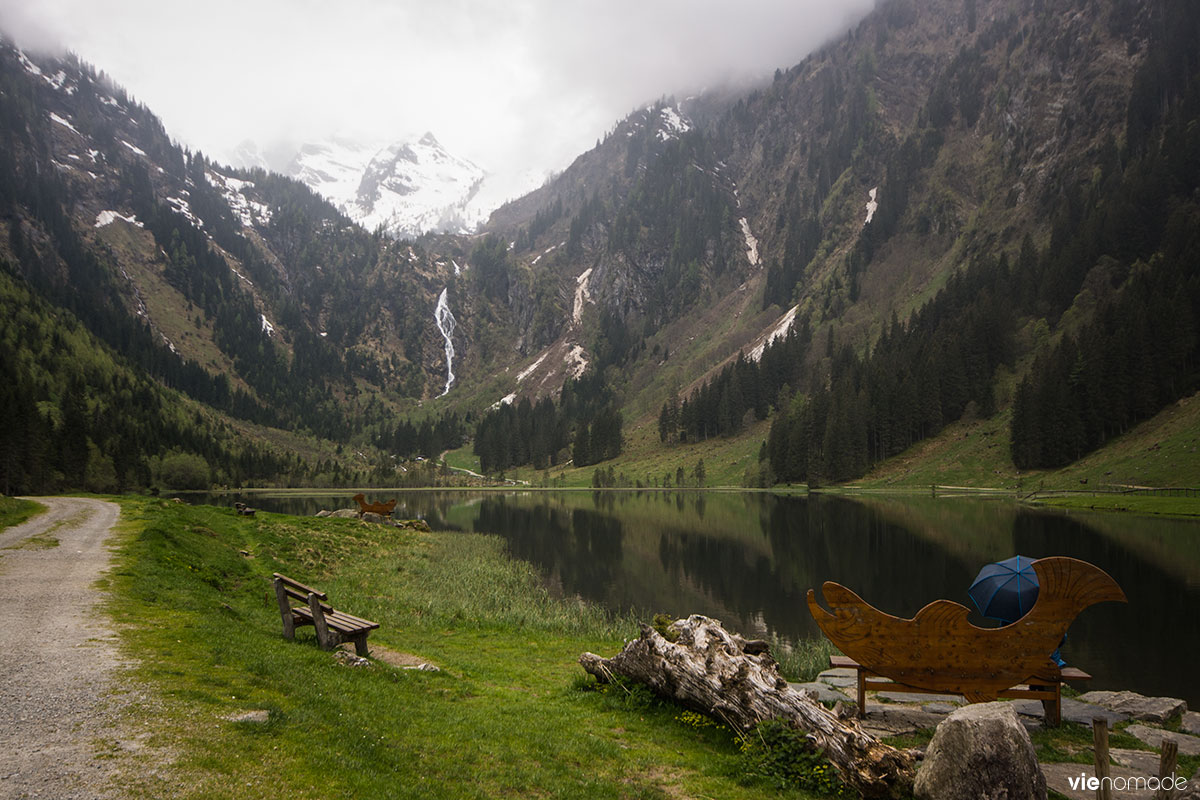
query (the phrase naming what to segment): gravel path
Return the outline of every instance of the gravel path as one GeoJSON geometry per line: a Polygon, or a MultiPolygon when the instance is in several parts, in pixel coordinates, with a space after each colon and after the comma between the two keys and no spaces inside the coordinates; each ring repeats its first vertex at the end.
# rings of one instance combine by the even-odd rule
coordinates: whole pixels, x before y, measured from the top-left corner
{"type": "Polygon", "coordinates": [[[107,797],[103,790],[109,775],[109,759],[94,758],[95,741],[105,736],[111,716],[109,692],[119,660],[115,637],[98,606],[103,597],[92,586],[109,564],[110,554],[104,544],[120,514],[117,504],[86,498],[32,498],[50,509],[22,525],[0,532],[0,605],[6,617],[0,627],[0,797],[69,800],[107,797]]]}

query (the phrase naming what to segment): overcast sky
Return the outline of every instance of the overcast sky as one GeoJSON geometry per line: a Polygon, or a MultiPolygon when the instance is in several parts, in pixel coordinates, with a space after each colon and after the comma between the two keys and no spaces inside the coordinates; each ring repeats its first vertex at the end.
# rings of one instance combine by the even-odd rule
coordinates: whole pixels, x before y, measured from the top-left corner
{"type": "Polygon", "coordinates": [[[570,0],[212,0],[196,4],[167,0],[0,0],[0,25],[26,47],[65,46],[106,72],[160,116],[172,137],[222,160],[245,138],[264,145],[283,140],[295,143],[337,135],[389,141],[431,130],[449,150],[490,170],[561,169],[634,107],[661,96],[769,74],[798,62],[807,52],[845,30],[873,5],[873,0],[615,0],[584,4],[570,0]]]}

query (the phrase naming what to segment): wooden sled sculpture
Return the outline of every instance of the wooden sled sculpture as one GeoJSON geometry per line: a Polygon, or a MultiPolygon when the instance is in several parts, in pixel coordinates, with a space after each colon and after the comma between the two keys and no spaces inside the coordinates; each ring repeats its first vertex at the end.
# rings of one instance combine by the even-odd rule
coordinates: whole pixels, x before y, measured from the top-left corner
{"type": "Polygon", "coordinates": [[[360,507],[360,516],[365,513],[375,513],[389,518],[397,502],[395,497],[386,503],[367,503],[365,495],[360,493],[353,497],[360,507]]]}
{"type": "Polygon", "coordinates": [[[970,703],[994,700],[999,696],[1041,696],[1005,691],[1025,682],[1033,686],[1053,686],[1056,694],[1064,673],[1050,657],[1075,617],[1088,606],[1105,601],[1126,602],[1126,595],[1107,573],[1087,562],[1067,557],[1048,557],[1032,562],[1040,587],[1034,607],[1018,621],[998,628],[980,628],[968,622],[968,607],[943,598],[927,605],[911,619],[902,619],[877,610],[852,591],[834,582],[823,583],[822,592],[833,613],[821,608],[812,589],[807,593],[809,610],[826,637],[870,675],[887,678],[910,689],[961,695],[970,703]]]}

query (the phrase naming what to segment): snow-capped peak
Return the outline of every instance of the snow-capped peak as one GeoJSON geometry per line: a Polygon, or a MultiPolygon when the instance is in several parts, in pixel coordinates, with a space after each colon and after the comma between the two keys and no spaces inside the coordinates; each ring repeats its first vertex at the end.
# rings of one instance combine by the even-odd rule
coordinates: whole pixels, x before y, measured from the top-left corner
{"type": "Polygon", "coordinates": [[[419,139],[398,141],[384,146],[339,138],[303,145],[284,171],[305,183],[339,207],[350,217],[370,230],[382,226],[388,232],[399,237],[413,237],[428,231],[469,232],[481,219],[481,215],[469,205],[486,174],[480,167],[445,150],[432,132],[425,132],[419,139]]]}

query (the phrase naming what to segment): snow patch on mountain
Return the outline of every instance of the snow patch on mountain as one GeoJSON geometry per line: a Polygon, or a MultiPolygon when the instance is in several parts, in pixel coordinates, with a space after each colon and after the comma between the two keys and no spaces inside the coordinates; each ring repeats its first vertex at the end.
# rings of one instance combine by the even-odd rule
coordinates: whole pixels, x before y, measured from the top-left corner
{"type": "Polygon", "coordinates": [[[584,303],[590,300],[590,295],[589,280],[592,273],[592,268],[587,268],[577,279],[577,286],[574,299],[573,314],[574,324],[578,325],[582,322],[583,309],[584,303]]]}
{"type": "Polygon", "coordinates": [[[271,222],[271,211],[268,205],[250,199],[247,193],[255,188],[254,182],[235,178],[210,170],[205,175],[207,181],[222,193],[231,208],[245,227],[252,227],[256,224],[265,225],[271,222]]]}
{"type": "Polygon", "coordinates": [[[570,376],[574,379],[578,379],[586,370],[589,363],[585,355],[585,350],[581,345],[575,344],[566,355],[564,360],[567,365],[570,376]]]}
{"type": "Polygon", "coordinates": [[[189,201],[181,197],[167,197],[166,202],[171,206],[173,210],[182,215],[195,225],[198,228],[203,228],[204,222],[191,211],[189,201]]]}
{"type": "Polygon", "coordinates": [[[738,220],[743,233],[746,247],[747,258],[752,266],[759,265],[758,242],[752,233],[747,219],[743,217],[738,220]]]}
{"type": "Polygon", "coordinates": [[[549,353],[547,352],[542,354],[539,358],[528,367],[517,374],[516,379],[517,383],[521,383],[543,363],[549,353]]]}
{"type": "Polygon", "coordinates": [[[869,201],[865,204],[866,212],[866,216],[864,225],[869,224],[872,220],[875,213],[878,207],[877,196],[878,186],[869,190],[869,201]]]}
{"type": "Polygon", "coordinates": [[[660,111],[661,126],[657,134],[660,140],[666,141],[691,130],[692,126],[689,120],[680,115],[676,108],[669,106],[664,106],[660,111]]]}
{"type": "Polygon", "coordinates": [[[778,338],[786,335],[794,322],[799,308],[798,305],[791,308],[749,354],[749,359],[756,362],[760,360],[767,346],[778,338]]]}
{"type": "Polygon", "coordinates": [[[49,115],[51,120],[67,128],[76,134],[82,136],[78,130],[73,126],[71,122],[51,111],[49,115]]]}
{"type": "Polygon", "coordinates": [[[144,227],[143,223],[137,220],[135,215],[124,216],[113,210],[103,210],[97,216],[94,227],[99,228],[104,227],[114,222],[119,219],[137,227],[144,227]]]}
{"type": "Polygon", "coordinates": [[[261,323],[261,330],[269,337],[273,336],[275,328],[265,315],[260,313],[261,323]]]}

